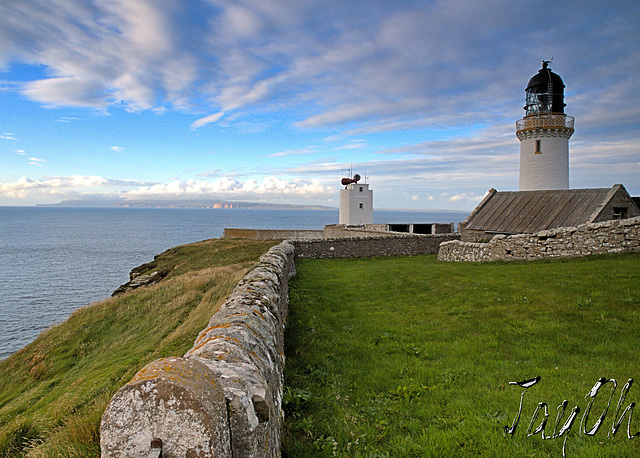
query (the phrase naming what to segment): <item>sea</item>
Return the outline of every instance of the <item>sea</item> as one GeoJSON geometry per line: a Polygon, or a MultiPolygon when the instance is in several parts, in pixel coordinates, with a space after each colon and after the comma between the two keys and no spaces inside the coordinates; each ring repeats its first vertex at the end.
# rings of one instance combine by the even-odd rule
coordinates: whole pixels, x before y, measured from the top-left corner
{"type": "MultiPolygon", "coordinates": [[[[280,229],[322,229],[325,225],[338,223],[338,210],[252,210],[230,209],[152,208],[0,207],[0,360],[6,358],[32,341],[43,331],[67,319],[74,310],[110,296],[116,288],[127,281],[131,269],[153,259],[154,255],[176,246],[222,236],[224,228],[280,229]]],[[[374,211],[374,223],[453,223],[457,224],[466,218],[469,212],[449,211],[374,211]]]]}

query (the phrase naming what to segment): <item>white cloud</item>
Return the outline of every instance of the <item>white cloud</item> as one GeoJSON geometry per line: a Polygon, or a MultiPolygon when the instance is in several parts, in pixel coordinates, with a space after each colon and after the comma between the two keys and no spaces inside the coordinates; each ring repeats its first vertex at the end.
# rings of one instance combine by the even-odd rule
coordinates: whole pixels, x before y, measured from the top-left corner
{"type": "Polygon", "coordinates": [[[36,188],[32,181],[26,177],[21,177],[17,182],[13,183],[0,183],[0,196],[3,196],[13,198],[24,198],[30,190],[36,188]]]}
{"type": "Polygon", "coordinates": [[[458,202],[463,201],[472,203],[476,203],[476,204],[482,200],[483,196],[481,195],[476,195],[472,193],[460,193],[462,194],[458,194],[451,196],[447,197],[450,202],[458,202]]]}
{"type": "Polygon", "coordinates": [[[19,155],[26,155],[26,154],[25,150],[15,150],[15,152],[19,155]]]}
{"type": "Polygon", "coordinates": [[[259,33],[262,28],[262,22],[258,15],[255,11],[246,6],[235,5],[231,4],[224,10],[221,22],[225,27],[224,31],[228,34],[241,38],[251,37],[259,33]]]}
{"type": "Polygon", "coordinates": [[[36,101],[41,102],[48,106],[64,106],[93,107],[98,108],[107,106],[109,102],[105,86],[98,81],[86,80],[79,77],[58,77],[29,82],[24,85],[23,94],[36,101]]]}
{"type": "Polygon", "coordinates": [[[361,0],[337,4],[330,0],[296,3],[249,0],[242,2],[158,2],[139,0],[105,2],[65,1],[52,8],[43,0],[27,0],[0,4],[0,28],[4,31],[0,59],[6,65],[13,59],[44,66],[49,76],[23,85],[23,93],[48,106],[70,105],[103,108],[115,103],[133,110],[179,108],[215,111],[191,124],[193,130],[220,119],[223,113],[237,111],[249,114],[257,109],[296,110],[294,121],[304,128],[352,123],[348,128],[371,132],[455,122],[474,122],[508,104],[513,106],[533,68],[548,54],[554,54],[561,73],[571,82],[572,91],[583,96],[576,109],[585,113],[624,113],[619,104],[633,99],[639,67],[636,15],[639,8],[637,2],[623,0],[613,9],[591,1],[558,5],[546,0],[538,7],[555,11],[532,22],[527,4],[471,1],[459,5],[446,2],[371,3],[361,0]],[[536,46],[513,46],[514,42],[532,43],[536,46]],[[600,97],[603,103],[589,104],[600,97]]]}
{"type": "Polygon", "coordinates": [[[165,183],[153,183],[128,180],[117,180],[94,176],[71,175],[64,177],[46,177],[36,180],[24,176],[14,182],[0,183],[0,201],[4,198],[59,199],[70,198],[80,198],[84,195],[94,195],[98,193],[104,197],[134,199],[210,199],[269,202],[325,202],[333,197],[335,187],[324,185],[319,179],[298,180],[287,180],[273,176],[265,177],[259,180],[253,179],[242,181],[226,176],[213,181],[177,180],[165,183]]]}
{"type": "Polygon", "coordinates": [[[115,152],[118,153],[123,153],[125,150],[125,148],[120,146],[112,146],[110,149],[115,152]]]}
{"type": "Polygon", "coordinates": [[[332,187],[325,186],[318,179],[287,181],[277,177],[265,177],[260,181],[252,179],[242,182],[230,177],[222,177],[215,181],[177,180],[167,183],[161,183],[150,186],[139,187],[122,195],[128,198],[134,199],[149,198],[207,198],[268,201],[293,201],[321,199],[332,195],[335,191],[332,187]]]}
{"type": "Polygon", "coordinates": [[[199,119],[193,122],[190,127],[193,130],[197,129],[211,123],[214,123],[221,119],[224,115],[224,112],[218,112],[199,119]]]}
{"type": "Polygon", "coordinates": [[[495,144],[491,150],[483,151],[476,148],[474,141],[469,140],[468,144],[462,140],[447,142],[427,142],[417,145],[406,145],[401,153],[397,152],[389,155],[379,155],[377,159],[354,163],[316,161],[286,169],[288,175],[317,177],[333,186],[339,186],[339,177],[348,169],[352,168],[354,172],[367,177],[375,196],[374,208],[429,208],[470,210],[480,201],[483,194],[492,187],[502,190],[518,190],[518,142],[514,134],[513,139],[504,141],[492,140],[490,133],[485,133],[488,144],[495,144]]]}
{"type": "Polygon", "coordinates": [[[30,157],[29,160],[29,164],[41,167],[45,167],[46,161],[46,160],[40,158],[30,157]]]}
{"type": "Polygon", "coordinates": [[[349,150],[355,150],[367,148],[367,144],[365,140],[361,139],[353,139],[349,141],[349,142],[342,145],[334,148],[334,151],[349,150]]]}
{"type": "MultiPolygon", "coordinates": [[[[33,180],[25,176],[12,183],[0,183],[0,196],[7,197],[26,197],[31,193],[39,195],[57,195],[62,193],[61,190],[78,189],[100,186],[107,184],[107,180],[103,178],[95,176],[85,176],[74,175],[66,177],[47,177],[40,180],[33,180]]],[[[36,161],[43,161],[40,159],[30,158],[36,161]]]]}
{"type": "Polygon", "coordinates": [[[307,147],[298,149],[292,149],[281,151],[276,153],[270,154],[266,157],[278,158],[276,157],[298,156],[302,156],[305,155],[314,154],[318,152],[316,147],[311,146],[307,147]]]}
{"type": "MultiPolygon", "coordinates": [[[[217,177],[224,176],[224,174],[223,170],[219,169],[214,169],[216,170],[210,170],[197,173],[199,177],[217,177]]],[[[170,179],[173,181],[177,180],[179,178],[176,178],[178,177],[170,179]]]]}
{"type": "MultiPolygon", "coordinates": [[[[572,141],[572,183],[586,183],[607,166],[618,173],[621,181],[638,181],[640,105],[636,103],[640,74],[639,2],[630,0],[617,1],[615,7],[591,0],[576,3],[542,0],[537,9],[554,13],[532,19],[528,3],[499,0],[492,2],[385,2],[316,0],[305,2],[246,0],[237,3],[220,0],[186,2],[142,0],[87,1],[83,0],[25,0],[0,2],[0,68],[10,70],[15,61],[30,66],[38,76],[33,81],[0,81],[2,91],[18,92],[48,107],[86,107],[106,112],[114,107],[157,112],[184,110],[193,115],[192,131],[216,122],[241,133],[267,132],[273,126],[285,126],[292,135],[307,129],[319,132],[326,142],[336,142],[328,153],[340,157],[330,164],[299,165],[326,183],[328,173],[339,173],[352,156],[362,157],[375,147],[379,158],[362,160],[369,173],[378,180],[377,197],[406,190],[408,196],[436,196],[447,187],[460,203],[473,198],[484,188],[516,189],[518,145],[512,125],[523,113],[524,87],[543,59],[556,56],[552,65],[567,84],[567,113],[576,116],[576,133],[572,141]],[[415,135],[387,141],[389,132],[424,132],[424,138],[441,138],[437,141],[417,141],[415,135]],[[194,113],[212,113],[195,119],[194,113]]],[[[217,192],[273,192],[277,183],[259,179],[235,183],[221,181],[148,185],[146,192],[217,192]]],[[[321,147],[300,148],[281,146],[270,157],[290,157],[323,152],[321,147]]],[[[5,132],[0,139],[18,140],[14,133],[5,132]]],[[[272,173],[288,180],[287,170],[272,173]]],[[[63,123],[77,118],[71,116],[58,119],[63,123]]]]}

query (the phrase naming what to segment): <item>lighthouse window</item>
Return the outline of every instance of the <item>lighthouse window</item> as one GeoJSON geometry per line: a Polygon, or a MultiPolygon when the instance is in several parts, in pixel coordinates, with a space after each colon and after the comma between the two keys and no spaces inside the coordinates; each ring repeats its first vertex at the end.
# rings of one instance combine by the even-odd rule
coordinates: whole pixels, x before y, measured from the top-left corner
{"type": "Polygon", "coordinates": [[[363,188],[361,185],[359,188],[359,192],[363,193],[361,192],[363,192],[363,188]]]}
{"type": "Polygon", "coordinates": [[[363,209],[364,208],[363,203],[359,203],[359,209],[363,209]]]}
{"type": "Polygon", "coordinates": [[[541,140],[535,140],[535,154],[541,154],[541,140]]]}

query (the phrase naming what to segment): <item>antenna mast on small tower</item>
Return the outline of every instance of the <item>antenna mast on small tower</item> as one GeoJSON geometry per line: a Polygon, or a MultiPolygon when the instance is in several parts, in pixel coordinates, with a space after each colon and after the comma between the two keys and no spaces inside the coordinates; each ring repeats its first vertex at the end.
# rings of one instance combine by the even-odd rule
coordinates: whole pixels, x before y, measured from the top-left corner
{"type": "Polygon", "coordinates": [[[341,183],[344,187],[340,192],[340,200],[339,223],[349,226],[364,225],[373,223],[373,191],[369,189],[369,184],[358,183],[362,177],[358,174],[351,175],[347,178],[342,178],[341,183]]]}

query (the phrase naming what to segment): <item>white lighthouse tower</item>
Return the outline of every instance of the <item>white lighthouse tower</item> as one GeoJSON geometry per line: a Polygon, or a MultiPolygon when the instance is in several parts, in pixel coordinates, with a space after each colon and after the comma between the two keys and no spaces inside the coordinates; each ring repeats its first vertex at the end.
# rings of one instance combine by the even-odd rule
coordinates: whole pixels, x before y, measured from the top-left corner
{"type": "Polygon", "coordinates": [[[520,164],[519,191],[542,190],[564,190],[569,189],[569,139],[574,131],[574,118],[564,113],[564,84],[560,76],[550,70],[548,61],[543,61],[542,67],[538,73],[531,78],[526,89],[526,97],[525,116],[516,122],[516,135],[520,142],[520,164]]]}
{"type": "Polygon", "coordinates": [[[360,179],[360,175],[356,174],[351,178],[342,178],[342,184],[346,187],[340,190],[339,224],[343,224],[349,226],[373,224],[373,191],[369,189],[369,185],[358,183],[360,179]]]}

